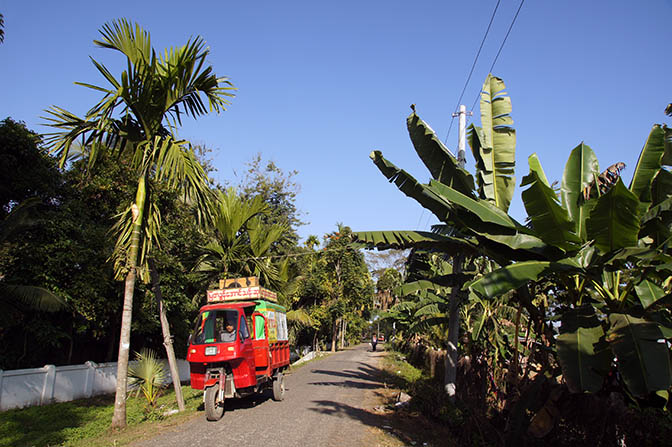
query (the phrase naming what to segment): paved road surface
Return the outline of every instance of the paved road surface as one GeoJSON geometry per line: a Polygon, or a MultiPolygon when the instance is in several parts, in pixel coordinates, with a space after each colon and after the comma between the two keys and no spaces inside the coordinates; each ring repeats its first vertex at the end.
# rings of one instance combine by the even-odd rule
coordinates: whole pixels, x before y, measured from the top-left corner
{"type": "Polygon", "coordinates": [[[237,446],[289,447],[294,446],[341,446],[356,447],[364,444],[365,437],[370,433],[366,426],[377,426],[380,422],[376,416],[366,412],[375,405],[375,390],[382,386],[377,377],[380,352],[369,352],[369,345],[362,344],[352,349],[340,352],[307,364],[285,377],[286,391],[284,402],[275,402],[270,397],[270,390],[255,403],[252,399],[227,400],[225,416],[218,422],[207,422],[203,411],[197,417],[154,438],[134,445],[150,447],[191,446],[205,447],[226,445],[237,446]]]}

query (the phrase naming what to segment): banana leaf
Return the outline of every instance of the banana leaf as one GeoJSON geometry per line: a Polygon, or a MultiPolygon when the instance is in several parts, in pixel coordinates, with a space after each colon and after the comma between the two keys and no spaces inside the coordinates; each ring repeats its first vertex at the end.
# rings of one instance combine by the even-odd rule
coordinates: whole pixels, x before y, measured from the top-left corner
{"type": "Polygon", "coordinates": [[[659,125],[654,125],[641,151],[629,188],[640,201],[648,203],[652,201],[651,189],[651,185],[655,176],[661,168],[661,162],[664,152],[664,129],[659,125]]]}
{"type": "Polygon", "coordinates": [[[617,359],[619,371],[630,392],[636,396],[643,396],[651,392],[668,389],[671,384],[669,351],[657,323],[632,316],[627,314],[614,313],[609,315],[610,327],[607,334],[607,340],[617,359]]]}
{"type": "Polygon", "coordinates": [[[471,174],[464,169],[459,167],[456,159],[436,135],[433,129],[428,125],[414,112],[407,119],[407,125],[410,137],[416,151],[434,179],[461,192],[461,193],[473,198],[475,189],[474,180],[471,174]]]}
{"type": "Polygon", "coordinates": [[[530,173],[522,179],[521,187],[530,186],[522,192],[522,197],[527,213],[530,218],[536,234],[546,243],[567,250],[577,248],[581,240],[573,233],[575,226],[570,220],[566,210],[560,206],[557,195],[549,185],[543,170],[535,153],[529,157],[530,173]]]}
{"type": "Polygon", "coordinates": [[[471,212],[481,220],[486,223],[492,223],[507,228],[514,229],[521,226],[503,211],[485,200],[472,199],[456,190],[433,180],[431,180],[428,189],[444,199],[446,202],[453,203],[471,212]]]}
{"type": "Polygon", "coordinates": [[[456,251],[464,251],[468,253],[475,254],[478,250],[478,246],[467,239],[440,235],[432,232],[414,231],[393,231],[371,231],[353,232],[353,242],[358,243],[364,243],[366,248],[389,249],[403,249],[412,248],[433,249],[447,252],[456,251]]]}
{"type": "Polygon", "coordinates": [[[558,355],[564,378],[570,391],[574,393],[585,392],[597,392],[602,388],[605,377],[609,370],[611,362],[611,353],[607,344],[604,339],[605,332],[591,305],[581,308],[573,309],[563,312],[560,333],[556,341],[558,355]]]}
{"type": "Polygon", "coordinates": [[[657,301],[666,296],[666,292],[662,288],[656,284],[648,280],[644,279],[638,284],[634,286],[636,294],[640,301],[644,309],[647,309],[657,301]]]}
{"type": "Polygon", "coordinates": [[[585,222],[589,214],[591,204],[595,204],[592,200],[584,202],[582,199],[582,193],[585,187],[591,183],[593,177],[593,173],[599,172],[599,164],[597,158],[591,148],[582,142],[575,148],[571,152],[565,167],[561,187],[561,195],[563,206],[567,211],[570,219],[575,223],[575,233],[584,241],[586,241],[586,233],[585,222]]]}
{"type": "Polygon", "coordinates": [[[448,224],[456,226],[462,231],[480,235],[490,245],[486,247],[489,254],[502,265],[514,260],[553,258],[559,256],[541,240],[532,235],[520,233],[529,231],[498,208],[483,200],[473,199],[437,181],[432,181],[430,185],[421,184],[409,174],[383,157],[381,151],[373,151],[370,156],[379,170],[405,194],[433,213],[438,219],[448,224]]]}
{"type": "Polygon", "coordinates": [[[644,215],[641,220],[641,228],[639,236],[640,239],[646,236],[650,236],[653,240],[655,245],[659,246],[665,241],[672,236],[671,230],[672,222],[672,173],[664,169],[660,169],[653,181],[651,187],[651,195],[652,201],[650,206],[644,215]]]}
{"type": "Polygon", "coordinates": [[[548,274],[561,273],[573,273],[581,270],[578,263],[573,258],[567,258],[558,262],[540,261],[530,261],[520,262],[506,266],[485,274],[478,278],[465,284],[463,289],[468,289],[477,293],[483,296],[494,297],[515,289],[530,281],[534,281],[548,274]]]}
{"type": "Polygon", "coordinates": [[[672,196],[672,173],[665,169],[660,169],[653,180],[651,187],[651,191],[652,205],[654,206],[661,203],[672,196]]]}
{"type": "Polygon", "coordinates": [[[664,137],[664,154],[661,161],[662,165],[672,165],[672,129],[667,127],[666,125],[663,125],[664,137]]]}
{"type": "Polygon", "coordinates": [[[381,151],[372,151],[370,157],[374,163],[388,180],[394,183],[404,194],[420,203],[422,206],[430,211],[440,220],[444,222],[450,221],[451,205],[421,184],[406,171],[397,167],[392,163],[383,157],[381,151]]]}
{"type": "Polygon", "coordinates": [[[606,193],[597,199],[597,203],[591,211],[586,223],[587,238],[594,240],[596,247],[603,252],[608,252],[626,247],[633,247],[637,245],[638,235],[640,228],[640,222],[638,213],[639,201],[635,195],[625,187],[620,177],[615,185],[606,193]]]}
{"type": "Polygon", "coordinates": [[[449,288],[454,287],[462,287],[462,285],[473,278],[473,274],[449,274],[405,283],[395,289],[394,293],[399,296],[403,296],[426,290],[429,291],[444,291],[449,288]]]}
{"type": "Polygon", "coordinates": [[[469,132],[471,149],[477,164],[478,173],[477,180],[479,188],[480,197],[491,202],[503,211],[508,211],[515,187],[515,179],[514,175],[516,134],[510,114],[512,110],[511,99],[504,91],[506,87],[502,79],[488,74],[482,88],[480,104],[482,129],[472,125],[469,132]]]}

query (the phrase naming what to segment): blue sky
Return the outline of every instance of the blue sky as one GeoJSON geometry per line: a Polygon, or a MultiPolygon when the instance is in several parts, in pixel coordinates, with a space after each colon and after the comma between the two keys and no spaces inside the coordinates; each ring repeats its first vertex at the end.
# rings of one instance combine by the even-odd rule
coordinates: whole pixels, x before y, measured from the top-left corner
{"type": "MultiPolygon", "coordinates": [[[[459,96],[497,0],[479,1],[301,1],[209,2],[141,1],[91,2],[77,1],[45,2],[0,0],[0,11],[5,17],[5,41],[0,46],[0,119],[10,116],[39,132],[48,132],[42,121],[43,110],[55,104],[82,116],[99,98],[95,92],[74,85],[74,81],[104,83],[88,58],[92,56],[118,73],[123,61],[119,54],[92,46],[103,23],[125,16],[150,31],[155,49],[181,45],[191,36],[202,35],[211,49],[209,61],[218,75],[228,76],[239,90],[227,112],[184,123],[180,136],[212,148],[217,181],[238,183],[234,175],[258,152],[285,170],[297,170],[301,189],[296,204],[310,223],[299,230],[302,236],[333,231],[338,221],[359,230],[426,229],[436,220],[387,182],[367,157],[374,149],[424,182],[429,175],[413,150],[404,123],[413,102],[419,114],[444,140],[459,96]]],[[[527,157],[536,151],[550,180],[560,180],[569,151],[583,140],[596,151],[602,169],[618,161],[626,162],[625,180],[629,181],[641,147],[653,124],[671,122],[662,112],[672,100],[670,44],[672,40],[672,0],[628,1],[527,1],[524,5],[493,72],[505,80],[512,102],[517,139],[517,186],[527,171],[527,157]]],[[[518,6],[520,1],[502,0],[463,101],[470,109],[518,6]]],[[[510,213],[519,220],[525,218],[518,187],[510,213]]],[[[457,121],[447,142],[452,150],[457,145],[457,121]]],[[[473,172],[473,161],[469,153],[467,168],[473,172]]],[[[479,122],[477,105],[474,120],[479,122]]]]}

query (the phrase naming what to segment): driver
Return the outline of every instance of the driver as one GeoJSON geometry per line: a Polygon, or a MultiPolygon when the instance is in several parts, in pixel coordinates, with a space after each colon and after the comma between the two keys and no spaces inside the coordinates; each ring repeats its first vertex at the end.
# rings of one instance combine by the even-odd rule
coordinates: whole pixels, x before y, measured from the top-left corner
{"type": "Polygon", "coordinates": [[[232,322],[227,319],[224,324],[223,328],[220,332],[220,342],[234,342],[236,338],[235,328],[232,322]]]}

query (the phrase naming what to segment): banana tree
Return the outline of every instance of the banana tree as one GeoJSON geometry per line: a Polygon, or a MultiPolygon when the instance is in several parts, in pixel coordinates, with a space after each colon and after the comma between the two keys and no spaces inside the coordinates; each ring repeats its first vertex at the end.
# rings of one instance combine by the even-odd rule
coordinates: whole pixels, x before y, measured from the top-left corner
{"type": "Polygon", "coordinates": [[[672,260],[668,247],[672,222],[669,206],[672,202],[672,184],[665,164],[671,160],[670,129],[656,124],[651,131],[640,154],[631,183],[627,188],[620,177],[621,164],[614,164],[601,173],[594,152],[583,142],[572,151],[566,165],[559,196],[550,186],[535,154],[529,158],[530,171],[521,184],[527,187],[522,196],[533,230],[541,240],[563,252],[563,257],[512,263],[472,281],[466,287],[484,296],[496,296],[536,280],[553,279],[565,293],[556,295],[562,323],[557,341],[558,356],[565,380],[573,392],[600,390],[614,358],[627,389],[636,397],[656,392],[664,396],[671,383],[669,351],[664,340],[672,335],[672,316],[666,298],[672,291],[668,279],[672,273],[672,260]]]}
{"type": "Polygon", "coordinates": [[[502,265],[507,265],[513,260],[540,259],[558,254],[556,249],[548,245],[527,228],[510,217],[507,212],[515,184],[513,173],[515,162],[515,131],[512,126],[510,98],[506,95],[504,81],[489,74],[483,85],[480,106],[482,127],[470,126],[470,142],[477,169],[476,178],[458,164],[457,160],[426,123],[414,111],[407,119],[407,125],[414,148],[432,176],[428,184],[421,184],[408,173],[384,158],[379,151],[371,152],[371,158],[380,171],[404,193],[430,211],[444,224],[442,233],[433,233],[412,231],[362,232],[356,234],[358,240],[378,249],[395,248],[425,248],[456,256],[453,262],[451,287],[441,289],[439,293],[452,294],[448,325],[451,329],[448,345],[450,351],[446,366],[446,392],[454,396],[459,322],[459,307],[464,298],[460,285],[474,275],[462,271],[466,257],[484,255],[502,265]]]}

